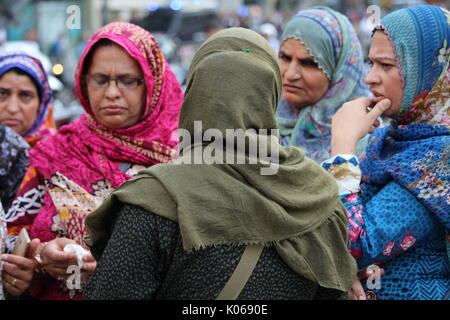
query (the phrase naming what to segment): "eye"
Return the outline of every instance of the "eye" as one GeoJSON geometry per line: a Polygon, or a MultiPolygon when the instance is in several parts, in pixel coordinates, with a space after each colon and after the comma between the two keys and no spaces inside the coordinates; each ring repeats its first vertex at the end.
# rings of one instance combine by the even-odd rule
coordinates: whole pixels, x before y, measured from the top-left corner
{"type": "Polygon", "coordinates": [[[283,53],[280,52],[279,55],[280,60],[288,62],[292,61],[291,60],[291,58],[283,53]]]}
{"type": "Polygon", "coordinates": [[[307,60],[302,63],[305,66],[318,68],[318,64],[315,61],[311,60],[307,60]]]}
{"type": "Polygon", "coordinates": [[[20,93],[19,96],[20,99],[25,102],[29,102],[34,96],[32,94],[28,93],[20,93]]]}
{"type": "Polygon", "coordinates": [[[0,89],[0,97],[2,98],[6,98],[9,94],[8,90],[0,89]]]}
{"type": "Polygon", "coordinates": [[[118,80],[123,83],[125,85],[132,85],[136,83],[138,79],[131,77],[123,77],[118,80]]]}
{"type": "Polygon", "coordinates": [[[108,77],[100,76],[97,76],[93,77],[93,79],[97,84],[102,85],[106,84],[108,81],[109,80],[108,77]]]}

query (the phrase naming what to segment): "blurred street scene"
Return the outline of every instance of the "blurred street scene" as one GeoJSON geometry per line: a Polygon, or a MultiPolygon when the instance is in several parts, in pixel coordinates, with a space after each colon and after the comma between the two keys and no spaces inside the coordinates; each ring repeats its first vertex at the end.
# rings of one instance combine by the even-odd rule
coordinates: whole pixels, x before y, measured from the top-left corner
{"type": "Polygon", "coordinates": [[[449,7],[449,1],[393,0],[358,1],[354,0],[174,0],[89,0],[67,1],[23,0],[0,0],[0,52],[13,51],[25,51],[39,58],[51,77],[50,83],[56,95],[55,104],[55,118],[59,126],[76,119],[83,110],[73,92],[75,71],[79,58],[88,39],[99,27],[113,21],[128,21],[141,26],[155,34],[163,51],[179,81],[183,84],[192,58],[200,44],[213,34],[223,28],[240,26],[260,32],[278,51],[280,33],[285,23],[299,10],[316,5],[326,5],[347,15],[358,33],[366,55],[370,41],[371,25],[368,7],[375,4],[381,8],[381,17],[398,8],[426,3],[449,7]]]}

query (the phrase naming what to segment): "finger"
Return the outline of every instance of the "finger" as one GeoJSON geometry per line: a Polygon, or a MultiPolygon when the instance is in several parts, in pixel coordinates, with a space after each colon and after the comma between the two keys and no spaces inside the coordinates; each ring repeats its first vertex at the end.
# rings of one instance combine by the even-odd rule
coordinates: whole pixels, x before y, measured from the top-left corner
{"type": "Polygon", "coordinates": [[[353,291],[351,289],[348,291],[348,295],[347,300],[357,300],[354,294],[353,295],[353,291]]]}
{"type": "Polygon", "coordinates": [[[32,278],[34,273],[33,269],[28,270],[24,270],[17,267],[16,265],[5,262],[3,265],[3,270],[4,274],[5,274],[12,277],[12,278],[16,278],[21,279],[25,281],[31,281],[32,278]]]}
{"type": "Polygon", "coordinates": [[[375,97],[371,97],[371,101],[375,104],[383,100],[384,99],[386,98],[382,97],[378,96],[379,97],[373,96],[375,97]]]}
{"type": "Polygon", "coordinates": [[[90,263],[84,263],[82,267],[82,270],[86,271],[90,273],[94,272],[96,267],[96,262],[92,262],[90,263]]]}
{"type": "Polygon", "coordinates": [[[65,262],[70,263],[74,261],[76,261],[76,255],[75,253],[71,253],[65,252],[53,246],[49,248],[48,249],[46,245],[43,250],[41,254],[41,256],[44,262],[46,261],[51,262],[65,262]]]}
{"type": "Polygon", "coordinates": [[[10,283],[5,282],[4,287],[8,293],[9,294],[13,296],[20,296],[23,292],[16,287],[11,285],[10,283]]]}
{"type": "Polygon", "coordinates": [[[380,122],[378,119],[372,124],[374,128],[375,127],[379,127],[381,123],[380,122]]]}
{"type": "Polygon", "coordinates": [[[383,99],[383,100],[377,103],[376,104],[371,111],[369,111],[368,115],[373,119],[372,122],[376,122],[374,121],[383,114],[391,105],[391,101],[388,99],[383,99]]]}
{"type": "Polygon", "coordinates": [[[20,256],[9,254],[6,254],[2,255],[2,260],[9,263],[16,266],[15,267],[15,268],[19,268],[23,270],[30,270],[34,269],[35,265],[34,261],[30,259],[20,256]]]}
{"type": "Polygon", "coordinates": [[[67,269],[61,268],[51,268],[45,267],[45,271],[50,275],[55,278],[62,277],[66,277],[67,275],[67,269]]]}
{"type": "Polygon", "coordinates": [[[95,261],[95,259],[90,252],[86,254],[85,254],[82,259],[83,262],[91,262],[95,261]]]}
{"type": "Polygon", "coordinates": [[[366,300],[366,295],[364,291],[364,289],[360,281],[356,281],[353,285],[351,290],[352,290],[354,297],[355,295],[356,300],[366,300]]]}
{"type": "Polygon", "coordinates": [[[28,258],[32,258],[34,255],[41,242],[40,239],[36,238],[32,240],[31,240],[30,244],[29,244],[26,256],[28,258]]]}
{"type": "Polygon", "coordinates": [[[27,290],[30,285],[31,281],[23,281],[23,280],[19,278],[11,277],[10,275],[4,274],[3,277],[4,282],[3,283],[4,287],[6,288],[8,292],[16,296],[18,296],[22,294],[25,290],[27,290]]]}

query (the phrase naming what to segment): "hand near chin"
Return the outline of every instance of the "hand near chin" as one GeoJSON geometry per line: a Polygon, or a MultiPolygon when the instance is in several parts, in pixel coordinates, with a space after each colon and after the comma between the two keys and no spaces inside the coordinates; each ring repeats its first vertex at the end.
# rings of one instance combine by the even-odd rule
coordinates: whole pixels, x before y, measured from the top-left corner
{"type": "Polygon", "coordinates": [[[355,152],[357,142],[369,133],[373,133],[374,129],[380,125],[380,122],[376,119],[380,116],[391,106],[391,101],[387,99],[380,100],[379,98],[358,98],[358,99],[345,103],[336,113],[332,120],[332,156],[339,154],[354,154],[355,152]]]}

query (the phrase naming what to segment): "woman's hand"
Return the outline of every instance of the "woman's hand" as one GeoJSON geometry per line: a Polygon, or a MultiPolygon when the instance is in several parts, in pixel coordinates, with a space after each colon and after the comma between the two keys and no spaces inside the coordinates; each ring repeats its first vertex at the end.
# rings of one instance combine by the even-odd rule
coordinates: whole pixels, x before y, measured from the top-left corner
{"type": "Polygon", "coordinates": [[[40,244],[40,239],[33,239],[30,243],[25,257],[9,254],[5,254],[1,256],[3,263],[3,270],[2,275],[4,287],[8,293],[14,296],[19,296],[25,292],[30,286],[33,278],[35,265],[33,258],[35,252],[40,244]]]}
{"type": "MultiPolygon", "coordinates": [[[[371,268],[367,268],[357,273],[357,276],[351,288],[348,293],[348,300],[367,300],[366,294],[362,285],[361,282],[362,279],[366,279],[370,277],[375,274],[376,274],[376,271],[371,268]]],[[[384,273],[384,269],[379,269],[379,276],[382,276],[384,273]]]]}
{"type": "Polygon", "coordinates": [[[355,152],[357,142],[369,133],[373,133],[374,129],[380,125],[379,121],[376,119],[380,116],[389,108],[391,104],[390,100],[386,99],[381,100],[378,98],[358,98],[358,99],[345,103],[336,113],[333,117],[332,122],[332,139],[331,143],[332,149],[332,156],[340,154],[354,154],[355,152]],[[372,110],[367,110],[373,106],[374,106],[372,110]]]}
{"type": "Polygon", "coordinates": [[[93,273],[96,267],[96,261],[90,252],[84,256],[83,257],[83,263],[82,270],[83,270],[89,273],[93,273]]]}
{"type": "Polygon", "coordinates": [[[55,278],[65,278],[70,275],[66,273],[69,266],[73,265],[77,265],[77,261],[76,254],[72,252],[63,252],[64,247],[68,244],[76,244],[76,242],[72,240],[65,238],[55,238],[44,246],[40,254],[44,269],[51,276],[55,278]]]}
{"type": "Polygon", "coordinates": [[[366,295],[363,287],[361,283],[361,280],[357,277],[354,282],[351,288],[348,293],[348,300],[366,300],[366,295]]]}

